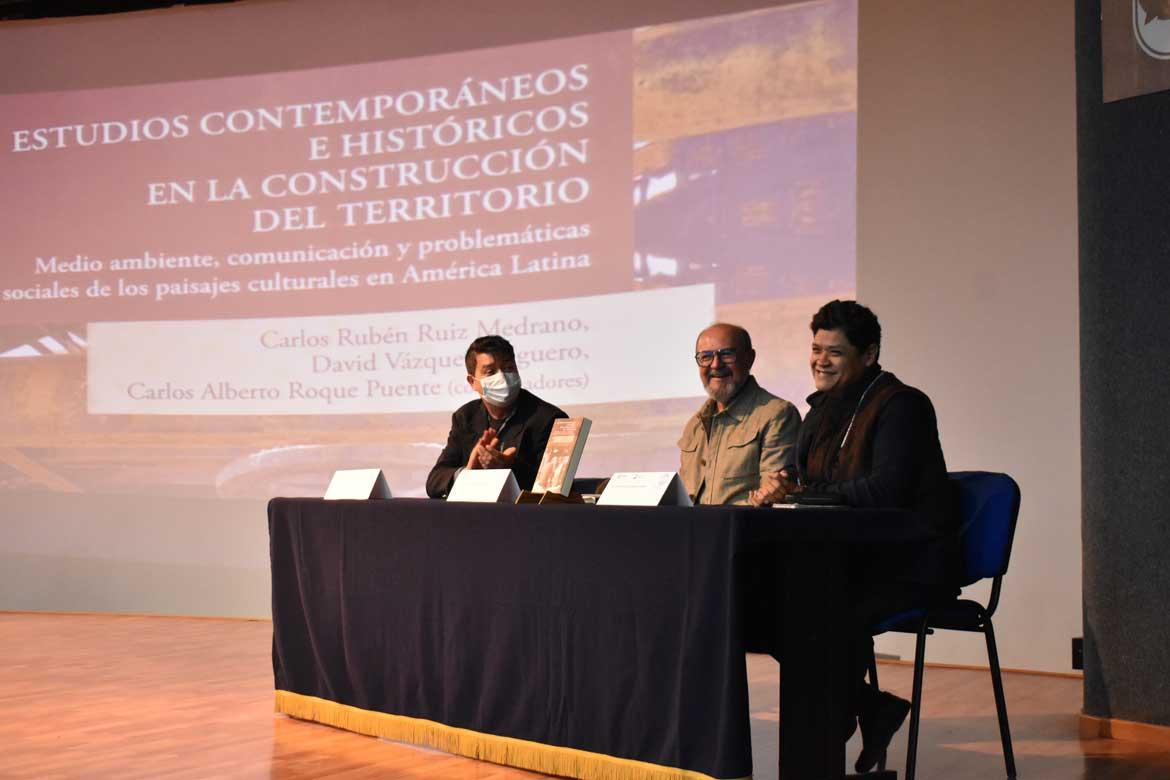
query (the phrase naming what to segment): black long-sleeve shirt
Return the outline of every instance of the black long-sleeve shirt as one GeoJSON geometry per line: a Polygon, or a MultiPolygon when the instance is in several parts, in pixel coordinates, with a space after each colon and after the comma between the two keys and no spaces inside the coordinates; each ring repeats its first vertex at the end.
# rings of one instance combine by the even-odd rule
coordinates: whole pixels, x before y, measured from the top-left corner
{"type": "MultiPolygon", "coordinates": [[[[819,392],[807,398],[811,408],[803,423],[797,445],[797,457],[807,491],[840,493],[851,506],[908,509],[908,522],[921,523],[933,538],[924,542],[884,551],[873,567],[886,579],[942,584],[953,579],[957,569],[957,506],[954,491],[949,481],[938,433],[935,411],[927,395],[903,385],[890,373],[880,378],[882,383],[896,383],[902,391],[884,397],[879,393],[865,395],[865,389],[877,379],[879,370],[876,366],[837,396],[819,392]],[[833,459],[824,473],[809,473],[810,452],[816,443],[838,448],[852,421],[875,402],[882,406],[868,411],[876,414],[866,440],[863,449],[864,473],[843,479],[844,469],[833,459]]],[[[853,437],[860,435],[856,428],[849,435],[853,437]]]]}
{"type": "MultiPolygon", "coordinates": [[[[862,507],[914,507],[919,501],[919,493],[941,476],[945,480],[946,469],[938,439],[933,408],[926,396],[918,393],[900,393],[888,400],[877,419],[870,449],[870,469],[864,476],[846,480],[834,480],[831,473],[813,475],[801,470],[805,483],[809,490],[840,493],[850,505],[862,507]]],[[[813,407],[804,423],[798,442],[798,457],[803,469],[807,467],[808,455],[814,433],[822,421],[817,407],[813,407]]]]}

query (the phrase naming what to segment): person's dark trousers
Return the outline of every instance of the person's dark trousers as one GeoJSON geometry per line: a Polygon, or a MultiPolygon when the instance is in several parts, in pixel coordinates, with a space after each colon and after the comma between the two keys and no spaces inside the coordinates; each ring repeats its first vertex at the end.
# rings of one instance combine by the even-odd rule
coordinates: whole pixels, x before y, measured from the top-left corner
{"type": "MultiPolygon", "coordinates": [[[[853,584],[850,593],[852,607],[850,632],[853,637],[842,674],[851,681],[847,712],[851,713],[851,718],[861,717],[875,707],[878,701],[879,690],[868,681],[866,677],[874,650],[872,629],[883,621],[899,614],[949,601],[957,595],[958,589],[951,586],[930,585],[904,582],[879,582],[862,580],[853,584]]],[[[852,733],[852,719],[844,725],[847,733],[852,733]]]]}
{"type": "MultiPolygon", "coordinates": [[[[843,655],[845,665],[841,670],[842,677],[850,681],[843,731],[848,735],[853,732],[858,715],[874,702],[878,690],[867,682],[866,677],[873,652],[872,628],[891,616],[951,600],[958,591],[953,587],[900,582],[886,582],[863,579],[851,585],[849,600],[852,605],[848,632],[851,637],[849,651],[843,655]]],[[[744,644],[746,652],[770,654],[781,664],[782,628],[778,619],[780,591],[779,584],[782,579],[778,544],[755,545],[741,553],[737,568],[744,620],[744,644]]]]}
{"type": "MultiPolygon", "coordinates": [[[[847,632],[850,637],[848,651],[842,654],[841,678],[849,681],[842,732],[846,738],[853,734],[859,719],[871,714],[882,701],[882,693],[865,679],[874,650],[872,629],[892,616],[952,600],[959,592],[954,586],[880,580],[880,556],[872,555],[872,550],[859,551],[850,566],[854,578],[849,589],[850,616],[847,632]]],[[[756,544],[740,552],[737,570],[743,622],[744,648],[748,652],[769,654],[783,665],[781,651],[783,641],[780,608],[783,557],[779,543],[756,544]]]]}

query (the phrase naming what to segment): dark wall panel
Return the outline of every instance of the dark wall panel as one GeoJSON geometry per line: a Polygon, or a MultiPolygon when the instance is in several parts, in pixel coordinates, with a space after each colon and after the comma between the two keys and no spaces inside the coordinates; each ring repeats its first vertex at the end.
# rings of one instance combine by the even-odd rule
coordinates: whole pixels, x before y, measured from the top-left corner
{"type": "Polygon", "coordinates": [[[1170,91],[1102,104],[1100,1],[1079,0],[1077,35],[1081,315],[1083,490],[1083,581],[1085,645],[1085,712],[1090,715],[1170,725],[1170,480],[1170,148],[1170,91]]]}

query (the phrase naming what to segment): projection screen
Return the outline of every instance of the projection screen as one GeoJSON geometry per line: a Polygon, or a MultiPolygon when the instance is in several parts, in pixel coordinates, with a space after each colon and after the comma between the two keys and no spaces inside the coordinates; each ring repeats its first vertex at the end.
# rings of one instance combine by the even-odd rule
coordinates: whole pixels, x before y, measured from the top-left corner
{"type": "Polygon", "coordinates": [[[855,0],[823,0],[674,23],[442,55],[206,80],[0,95],[0,206],[4,228],[0,289],[0,383],[7,401],[0,415],[0,491],[218,498],[321,495],[334,469],[380,466],[397,496],[422,495],[425,477],[445,440],[452,411],[473,397],[465,379],[464,350],[476,336],[497,332],[514,343],[524,387],[594,425],[578,475],[677,468],[679,432],[704,397],[691,356],[698,331],[716,319],[748,327],[760,356],[754,373],[764,387],[805,407],[808,319],[821,302],[854,295],[856,266],[857,10],[855,0]]]}

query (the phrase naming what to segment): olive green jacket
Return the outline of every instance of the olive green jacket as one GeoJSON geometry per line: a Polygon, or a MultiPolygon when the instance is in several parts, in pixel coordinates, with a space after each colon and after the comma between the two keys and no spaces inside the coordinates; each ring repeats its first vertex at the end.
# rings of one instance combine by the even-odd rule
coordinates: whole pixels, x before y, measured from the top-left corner
{"type": "Polygon", "coordinates": [[[687,423],[678,442],[681,455],[680,475],[689,494],[699,504],[747,504],[750,492],[759,487],[761,475],[795,463],[796,455],[795,447],[801,420],[799,412],[793,404],[770,393],[759,386],[754,377],[750,377],[723,412],[715,412],[715,402],[709,399],[687,423]]]}

